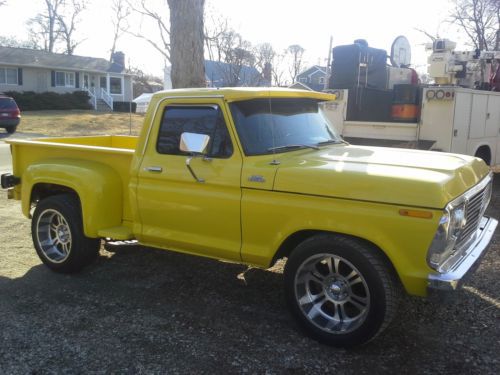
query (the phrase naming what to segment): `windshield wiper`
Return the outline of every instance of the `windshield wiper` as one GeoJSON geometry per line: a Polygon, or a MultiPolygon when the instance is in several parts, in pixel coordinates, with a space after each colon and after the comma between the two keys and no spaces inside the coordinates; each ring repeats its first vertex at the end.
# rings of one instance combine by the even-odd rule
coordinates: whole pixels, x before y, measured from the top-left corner
{"type": "Polygon", "coordinates": [[[319,147],[315,145],[301,144],[291,144],[289,145],[279,146],[268,148],[268,151],[288,150],[290,149],[309,148],[316,150],[317,150],[321,149],[319,147]]]}
{"type": "Polygon", "coordinates": [[[333,139],[330,139],[330,140],[319,142],[315,145],[320,146],[332,144],[336,144],[345,143],[345,141],[333,139]]]}

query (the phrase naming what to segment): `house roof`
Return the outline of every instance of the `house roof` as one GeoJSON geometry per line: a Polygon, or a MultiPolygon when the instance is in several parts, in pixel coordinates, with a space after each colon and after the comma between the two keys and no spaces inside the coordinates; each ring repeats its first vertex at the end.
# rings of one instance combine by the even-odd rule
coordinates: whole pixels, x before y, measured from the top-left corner
{"type": "Polygon", "coordinates": [[[211,87],[223,87],[236,85],[237,86],[270,86],[272,83],[265,81],[256,68],[247,66],[235,67],[237,66],[231,64],[217,61],[205,60],[205,76],[211,87]],[[238,79],[236,79],[232,76],[238,74],[238,79]]]}
{"type": "Polygon", "coordinates": [[[82,56],[52,53],[41,50],[22,48],[0,46],[0,64],[7,65],[12,65],[22,67],[39,67],[53,69],[73,70],[103,73],[124,73],[124,67],[115,63],[110,63],[107,59],[82,56]]]}
{"type": "Polygon", "coordinates": [[[140,103],[149,103],[151,100],[152,95],[153,97],[153,93],[144,93],[134,99],[132,101],[139,104],[140,103]]]}
{"type": "Polygon", "coordinates": [[[303,90],[312,91],[312,89],[308,86],[307,85],[300,82],[296,82],[289,86],[288,87],[292,89],[296,89],[303,90]]]}
{"type": "Polygon", "coordinates": [[[315,65],[298,74],[298,77],[308,76],[309,77],[314,74],[318,72],[320,72],[326,75],[326,67],[322,67],[318,65],[315,65]]]}

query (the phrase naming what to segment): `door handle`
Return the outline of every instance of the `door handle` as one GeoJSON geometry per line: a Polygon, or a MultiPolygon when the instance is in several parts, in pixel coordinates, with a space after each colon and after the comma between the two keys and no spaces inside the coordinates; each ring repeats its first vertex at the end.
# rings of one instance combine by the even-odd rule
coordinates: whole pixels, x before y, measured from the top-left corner
{"type": "Polygon", "coordinates": [[[150,167],[145,167],[144,169],[145,171],[159,173],[163,171],[162,167],[156,166],[148,166],[150,167]]]}

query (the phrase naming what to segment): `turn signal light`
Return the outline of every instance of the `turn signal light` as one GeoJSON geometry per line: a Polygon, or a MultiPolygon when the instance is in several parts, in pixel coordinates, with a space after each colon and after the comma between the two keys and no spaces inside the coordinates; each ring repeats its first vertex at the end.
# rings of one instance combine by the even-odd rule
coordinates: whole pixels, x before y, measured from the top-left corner
{"type": "Polygon", "coordinates": [[[417,210],[403,209],[399,209],[399,214],[403,216],[413,217],[417,218],[430,219],[433,217],[433,213],[429,211],[417,210]]]}

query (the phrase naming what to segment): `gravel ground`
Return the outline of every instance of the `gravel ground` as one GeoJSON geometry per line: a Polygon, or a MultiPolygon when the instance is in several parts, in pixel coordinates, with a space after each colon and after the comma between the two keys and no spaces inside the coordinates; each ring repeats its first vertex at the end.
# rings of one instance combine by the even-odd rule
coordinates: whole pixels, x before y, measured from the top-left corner
{"type": "MultiPolygon", "coordinates": [[[[490,251],[475,274],[449,304],[407,297],[402,302],[396,319],[386,332],[370,344],[353,351],[340,350],[321,345],[303,336],[287,312],[282,291],[282,264],[271,270],[247,270],[244,266],[210,260],[137,246],[106,246],[96,263],[80,274],[71,276],[55,274],[40,263],[31,244],[29,221],[21,216],[19,203],[7,200],[4,193],[0,193],[0,373],[213,373],[371,374],[380,373],[500,374],[500,267],[499,230],[490,251]]],[[[497,175],[489,215],[500,217],[500,175],[497,175]]]]}

